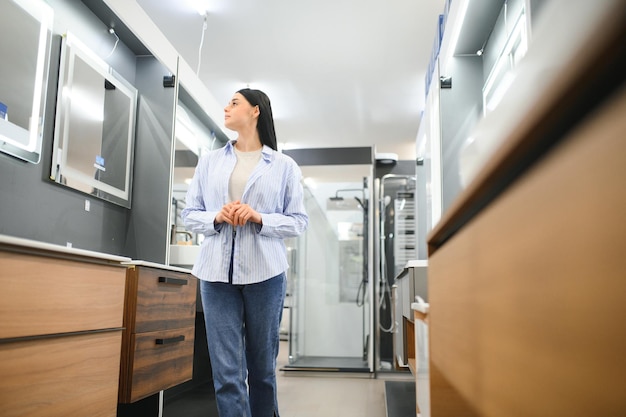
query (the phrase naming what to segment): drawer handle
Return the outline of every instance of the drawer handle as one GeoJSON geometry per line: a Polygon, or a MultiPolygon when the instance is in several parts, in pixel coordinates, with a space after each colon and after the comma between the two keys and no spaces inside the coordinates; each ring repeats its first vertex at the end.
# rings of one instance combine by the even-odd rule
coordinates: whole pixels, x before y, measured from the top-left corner
{"type": "Polygon", "coordinates": [[[189,280],[176,278],[169,277],[159,277],[158,280],[159,283],[162,283],[176,285],[187,285],[189,280]]]}
{"type": "Polygon", "coordinates": [[[180,336],[172,337],[173,338],[156,339],[156,344],[159,345],[163,345],[168,344],[181,342],[185,340],[185,336],[183,335],[178,335],[180,336]]]}

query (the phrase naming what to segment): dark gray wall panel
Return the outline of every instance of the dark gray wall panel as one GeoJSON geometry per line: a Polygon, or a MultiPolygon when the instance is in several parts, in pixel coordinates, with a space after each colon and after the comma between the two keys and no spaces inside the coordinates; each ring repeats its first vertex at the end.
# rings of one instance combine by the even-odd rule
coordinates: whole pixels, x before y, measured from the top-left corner
{"type": "Polygon", "coordinates": [[[443,75],[452,77],[452,88],[440,90],[441,131],[442,143],[442,174],[443,208],[444,212],[462,190],[459,171],[459,157],[466,140],[477,122],[482,116],[482,105],[483,65],[480,57],[460,57],[452,60],[449,66],[449,73],[443,75]]]}
{"type": "MultiPolygon", "coordinates": [[[[119,255],[125,255],[124,251],[129,210],[56,184],[49,180],[56,100],[60,39],[58,35],[54,39],[44,125],[42,157],[40,164],[24,163],[5,154],[0,154],[0,234],[14,236],[44,242],[65,245],[70,242],[73,247],[119,255]],[[85,201],[89,201],[90,211],[85,211],[85,201]]],[[[93,14],[80,3],[65,4],[61,11],[55,8],[56,18],[65,20],[82,19],[92,23],[94,32],[106,34],[105,26],[97,27],[93,14]]],[[[124,62],[125,72],[130,75],[128,68],[134,68],[134,61],[124,62]]],[[[126,57],[124,46],[119,45],[120,57],[126,57]]],[[[54,8],[56,2],[50,2],[54,8]]]]}
{"type": "Polygon", "coordinates": [[[283,153],[293,158],[300,166],[309,165],[340,165],[363,164],[369,164],[373,163],[372,147],[349,147],[347,148],[321,148],[299,149],[284,150],[283,153]]]}
{"type": "Polygon", "coordinates": [[[170,206],[169,197],[174,108],[176,103],[175,88],[163,87],[163,77],[169,74],[166,68],[153,57],[138,57],[137,63],[136,87],[140,93],[138,109],[132,196],[132,205],[126,245],[127,256],[137,259],[165,264],[169,241],[168,217],[170,206]]]}

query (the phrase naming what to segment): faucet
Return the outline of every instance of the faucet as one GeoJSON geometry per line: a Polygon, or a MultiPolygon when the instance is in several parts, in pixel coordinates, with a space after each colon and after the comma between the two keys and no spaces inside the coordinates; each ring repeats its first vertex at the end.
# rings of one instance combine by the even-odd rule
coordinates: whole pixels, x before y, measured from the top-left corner
{"type": "Polygon", "coordinates": [[[177,230],[176,225],[172,225],[171,229],[170,244],[177,244],[177,240],[176,236],[179,234],[183,234],[189,238],[185,241],[189,241],[193,242],[193,235],[191,232],[183,230],[177,230]]]}

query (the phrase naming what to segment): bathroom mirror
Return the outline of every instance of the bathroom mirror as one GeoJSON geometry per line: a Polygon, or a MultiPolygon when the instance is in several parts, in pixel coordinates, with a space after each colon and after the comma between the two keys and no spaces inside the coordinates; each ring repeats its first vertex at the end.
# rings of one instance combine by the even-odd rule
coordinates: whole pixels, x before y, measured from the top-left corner
{"type": "Polygon", "coordinates": [[[137,90],[120,76],[105,62],[86,47],[73,34],[69,33],[63,37],[62,44],[52,166],[51,179],[58,183],[125,207],[130,207],[131,199],[132,167],[135,131],[135,121],[137,101],[137,90]]]}
{"type": "Polygon", "coordinates": [[[53,10],[48,4],[40,0],[0,0],[0,7],[0,151],[33,163],[38,163],[41,155],[44,109],[45,105],[51,45],[51,30],[53,19],[53,10]]]}
{"type": "MultiPolygon", "coordinates": [[[[200,157],[211,150],[222,147],[226,142],[225,136],[221,132],[215,133],[213,122],[204,114],[200,110],[196,104],[188,100],[186,105],[182,100],[178,100],[176,110],[174,156],[174,167],[172,179],[172,192],[171,243],[176,244],[182,241],[183,244],[199,244],[204,236],[187,232],[181,217],[181,212],[185,205],[186,192],[193,176],[200,157]]],[[[181,97],[188,98],[182,87],[179,91],[181,97]]]]}

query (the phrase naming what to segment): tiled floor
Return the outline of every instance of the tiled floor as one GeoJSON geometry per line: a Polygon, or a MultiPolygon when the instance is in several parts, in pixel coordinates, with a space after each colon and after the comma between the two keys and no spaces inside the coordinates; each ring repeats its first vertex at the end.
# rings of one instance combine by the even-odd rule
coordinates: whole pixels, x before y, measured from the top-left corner
{"type": "MultiPolygon", "coordinates": [[[[293,371],[286,373],[279,370],[288,363],[288,342],[281,341],[277,367],[278,400],[281,417],[403,417],[410,414],[406,410],[413,410],[415,401],[413,396],[412,403],[402,391],[408,388],[400,386],[400,397],[396,396],[397,389],[387,393],[392,404],[391,408],[387,411],[385,387],[386,381],[412,381],[410,373],[393,373],[385,375],[379,374],[377,378],[368,378],[369,374],[323,373],[310,374],[293,371]],[[403,401],[393,401],[398,398],[403,401]]],[[[163,417],[217,417],[217,413],[212,386],[206,385],[195,389],[176,399],[165,403],[163,417]]],[[[414,386],[410,390],[415,393],[414,386]]]]}
{"type": "MultiPolygon", "coordinates": [[[[323,374],[300,376],[277,371],[278,398],[281,417],[386,417],[385,396],[385,381],[381,379],[374,379],[359,377],[342,376],[331,374],[327,376],[323,374]]],[[[278,370],[287,363],[288,342],[281,342],[278,364],[278,370]]]]}
{"type": "Polygon", "coordinates": [[[290,417],[385,417],[384,381],[375,379],[368,379],[321,377],[302,377],[291,376],[280,379],[278,391],[281,416],[290,417]]]}

